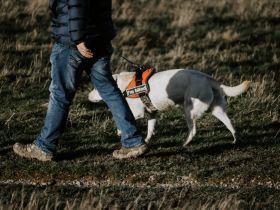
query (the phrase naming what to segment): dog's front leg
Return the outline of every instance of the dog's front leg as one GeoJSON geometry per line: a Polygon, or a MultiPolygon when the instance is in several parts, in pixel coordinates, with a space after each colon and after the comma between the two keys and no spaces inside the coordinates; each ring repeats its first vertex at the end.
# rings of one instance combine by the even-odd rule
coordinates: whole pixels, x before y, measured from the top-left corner
{"type": "Polygon", "coordinates": [[[147,135],[145,141],[147,143],[149,143],[149,141],[153,135],[154,134],[154,130],[156,122],[156,119],[151,119],[149,120],[148,121],[148,128],[147,135]]]}
{"type": "Polygon", "coordinates": [[[145,139],[145,142],[148,143],[151,138],[154,134],[154,131],[156,123],[156,117],[155,119],[156,114],[154,113],[147,113],[148,115],[148,122],[147,135],[145,139]]]}

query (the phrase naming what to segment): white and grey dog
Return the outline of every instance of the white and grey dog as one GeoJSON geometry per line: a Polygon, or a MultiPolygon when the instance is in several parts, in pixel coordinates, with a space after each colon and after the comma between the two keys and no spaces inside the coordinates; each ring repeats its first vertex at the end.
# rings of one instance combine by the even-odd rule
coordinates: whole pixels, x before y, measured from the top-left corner
{"type": "MultiPolygon", "coordinates": [[[[149,96],[153,105],[160,111],[166,110],[171,106],[183,104],[186,119],[189,130],[188,136],[184,144],[184,146],[188,145],[196,134],[196,122],[202,114],[208,110],[227,127],[232,134],[234,139],[233,143],[236,143],[236,133],[225,111],[225,102],[224,95],[230,96],[232,97],[240,95],[248,89],[250,85],[250,81],[245,81],[241,84],[237,86],[231,87],[221,84],[208,75],[198,71],[185,69],[175,69],[171,70],[168,70],[156,73],[150,78],[149,82],[150,89],[149,96]]],[[[144,118],[145,106],[139,98],[133,99],[127,97],[127,101],[134,115],[135,119],[144,118]]],[[[123,73],[113,75],[114,78],[119,88],[122,92],[126,89],[129,83],[132,79],[135,73],[133,72],[121,72],[123,73]]],[[[156,118],[148,119],[148,130],[146,140],[144,141],[149,142],[154,132],[156,122],[156,118]]],[[[89,93],[89,100],[93,102],[98,102],[102,100],[97,90],[95,89],[89,93]]]]}

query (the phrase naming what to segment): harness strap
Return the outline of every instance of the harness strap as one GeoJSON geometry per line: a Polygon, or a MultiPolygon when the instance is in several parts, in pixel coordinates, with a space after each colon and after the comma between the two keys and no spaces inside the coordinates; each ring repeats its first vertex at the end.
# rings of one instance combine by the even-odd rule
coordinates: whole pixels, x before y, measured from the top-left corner
{"type": "Polygon", "coordinates": [[[144,94],[142,95],[141,93],[140,98],[146,109],[149,113],[156,113],[157,111],[157,109],[152,103],[149,96],[147,95],[149,94],[144,94]]]}
{"type": "Polygon", "coordinates": [[[143,71],[142,73],[142,67],[140,67],[136,69],[136,86],[138,86],[142,85],[142,75],[143,71]]]}

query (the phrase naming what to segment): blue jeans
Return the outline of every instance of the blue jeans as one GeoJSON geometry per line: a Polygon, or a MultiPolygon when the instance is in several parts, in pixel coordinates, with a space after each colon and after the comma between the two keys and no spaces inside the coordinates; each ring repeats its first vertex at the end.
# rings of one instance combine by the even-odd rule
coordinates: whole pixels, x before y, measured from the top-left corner
{"type": "Polygon", "coordinates": [[[95,54],[93,59],[86,59],[80,54],[78,50],[61,44],[54,44],[50,58],[51,64],[51,75],[52,81],[49,89],[50,93],[48,108],[43,128],[34,143],[45,152],[52,154],[56,152],[56,148],[58,143],[58,139],[61,135],[65,126],[70,106],[76,92],[81,74],[83,70],[86,70],[89,75],[92,82],[111,111],[118,129],[121,130],[121,142],[123,147],[128,148],[135,147],[144,143],[141,132],[137,129],[135,119],[126,101],[113,78],[110,68],[110,59],[112,47],[109,45],[107,55],[101,55],[95,54]]]}

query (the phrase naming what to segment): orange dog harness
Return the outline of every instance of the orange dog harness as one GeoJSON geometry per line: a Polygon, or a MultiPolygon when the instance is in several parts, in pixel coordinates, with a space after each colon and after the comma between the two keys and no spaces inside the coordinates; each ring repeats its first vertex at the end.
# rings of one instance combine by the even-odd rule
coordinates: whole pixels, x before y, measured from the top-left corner
{"type": "Polygon", "coordinates": [[[144,70],[143,70],[142,66],[138,66],[136,70],[136,72],[132,80],[129,84],[125,91],[123,93],[124,96],[130,98],[137,99],[135,98],[140,98],[146,108],[147,112],[151,114],[156,112],[157,110],[152,103],[148,95],[149,91],[150,91],[148,81],[150,78],[155,72],[155,68],[151,67],[144,70]]]}

